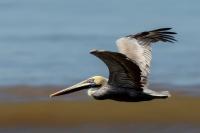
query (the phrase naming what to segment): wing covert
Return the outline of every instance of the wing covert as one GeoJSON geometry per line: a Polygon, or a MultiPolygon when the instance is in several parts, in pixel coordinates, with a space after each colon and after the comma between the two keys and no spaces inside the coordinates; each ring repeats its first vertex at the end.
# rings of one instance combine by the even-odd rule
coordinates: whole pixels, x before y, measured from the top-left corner
{"type": "Polygon", "coordinates": [[[96,51],[91,51],[91,55],[92,54],[101,59],[107,66],[109,70],[109,77],[108,84],[118,87],[127,88],[133,88],[139,91],[142,91],[141,75],[141,71],[138,65],[133,61],[124,55],[120,53],[107,51],[100,51],[94,50],[96,51]]]}

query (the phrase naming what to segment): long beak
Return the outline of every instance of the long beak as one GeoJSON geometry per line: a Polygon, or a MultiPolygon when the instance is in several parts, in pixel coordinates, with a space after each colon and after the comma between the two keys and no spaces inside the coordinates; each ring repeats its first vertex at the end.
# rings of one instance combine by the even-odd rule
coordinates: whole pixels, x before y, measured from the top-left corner
{"type": "Polygon", "coordinates": [[[56,92],[50,95],[50,97],[52,97],[66,94],[70,93],[84,89],[87,89],[93,86],[95,86],[95,83],[91,83],[87,82],[87,80],[83,81],[79,83],[67,88],[56,92]]]}

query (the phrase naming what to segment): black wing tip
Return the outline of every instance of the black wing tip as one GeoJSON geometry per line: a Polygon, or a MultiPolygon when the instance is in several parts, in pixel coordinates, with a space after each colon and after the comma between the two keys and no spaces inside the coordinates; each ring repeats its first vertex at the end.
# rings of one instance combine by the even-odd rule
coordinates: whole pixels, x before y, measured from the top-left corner
{"type": "Polygon", "coordinates": [[[176,32],[170,31],[173,29],[170,27],[164,27],[166,28],[161,28],[149,31],[143,32],[139,34],[136,34],[136,36],[142,36],[145,38],[143,39],[148,38],[153,42],[159,42],[157,41],[168,42],[173,43],[177,41],[173,35],[177,34],[176,32]],[[148,35],[145,35],[146,34],[148,35]]]}
{"type": "Polygon", "coordinates": [[[147,36],[148,35],[152,32],[157,33],[155,34],[167,35],[173,38],[175,37],[169,35],[174,35],[178,33],[171,31],[173,28],[169,27],[164,27],[166,28],[160,28],[152,30],[141,32],[134,35],[135,34],[128,35],[124,37],[126,37],[135,38],[143,36],[147,36]]]}
{"type": "MultiPolygon", "coordinates": [[[[176,32],[170,31],[172,28],[162,28],[154,30],[151,32],[158,32],[156,33],[160,34],[160,36],[163,40],[164,42],[168,42],[172,43],[177,42],[177,41],[173,35],[178,34],[176,32]]],[[[160,41],[162,41],[161,39],[160,41]]]]}
{"type": "Polygon", "coordinates": [[[166,27],[164,28],[159,28],[152,31],[167,31],[173,29],[170,27],[166,27]]]}
{"type": "Polygon", "coordinates": [[[175,32],[169,31],[173,29],[174,28],[168,27],[166,28],[161,28],[150,31],[153,32],[160,32],[168,34],[178,34],[175,32]]]}

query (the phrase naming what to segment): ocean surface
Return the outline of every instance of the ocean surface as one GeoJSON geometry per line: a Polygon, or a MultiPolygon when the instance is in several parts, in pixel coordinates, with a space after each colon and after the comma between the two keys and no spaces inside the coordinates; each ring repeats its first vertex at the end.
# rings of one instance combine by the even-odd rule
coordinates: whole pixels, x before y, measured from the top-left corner
{"type": "Polygon", "coordinates": [[[165,1],[156,0],[152,1],[142,0],[86,0],[83,1],[77,0],[1,0],[0,2],[0,86],[9,85],[19,85],[23,84],[30,85],[68,85],[84,79],[94,75],[99,75],[108,76],[108,71],[105,65],[98,59],[88,53],[92,49],[101,49],[115,51],[117,50],[115,43],[116,39],[123,36],[157,28],[166,27],[172,27],[174,31],[178,33],[176,36],[178,42],[171,44],[158,43],[153,46],[153,59],[150,80],[153,83],[187,86],[200,85],[200,41],[200,1],[196,0],[190,1],[186,0],[178,1],[171,0],[165,1]]]}

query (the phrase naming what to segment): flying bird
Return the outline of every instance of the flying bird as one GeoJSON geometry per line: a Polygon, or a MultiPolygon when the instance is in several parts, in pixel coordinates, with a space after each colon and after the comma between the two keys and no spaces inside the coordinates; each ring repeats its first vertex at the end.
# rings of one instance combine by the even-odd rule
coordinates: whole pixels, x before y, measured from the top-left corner
{"type": "Polygon", "coordinates": [[[77,84],[62,90],[54,93],[49,96],[52,97],[66,94],[85,89],[88,89],[88,95],[98,100],[112,99],[113,100],[120,101],[133,102],[146,101],[154,99],[161,99],[170,97],[170,93],[167,91],[160,91],[160,92],[149,89],[148,77],[150,72],[150,66],[152,57],[151,53],[152,51],[151,44],[161,41],[162,42],[170,42],[172,43],[176,41],[173,35],[177,33],[171,31],[170,32],[171,28],[161,28],[155,30],[142,32],[134,35],[129,35],[118,39],[116,42],[119,52],[115,52],[100,50],[92,50],[90,53],[102,60],[107,66],[109,70],[109,77],[108,79],[102,76],[94,76],[87,79],[77,84]]]}

